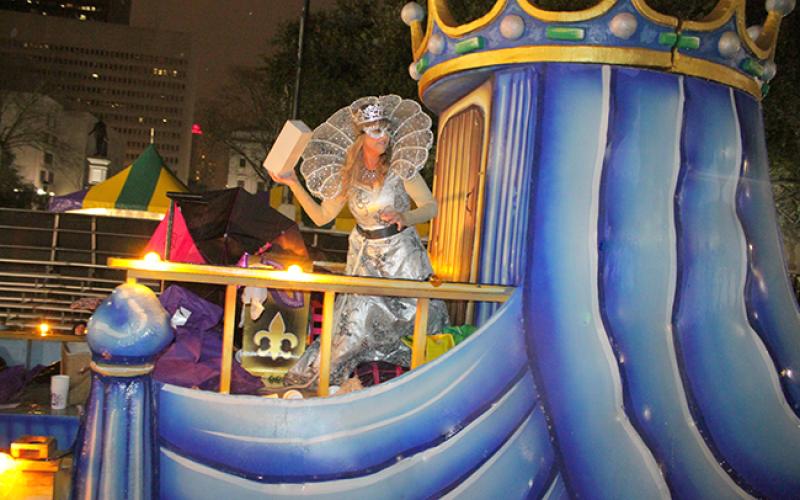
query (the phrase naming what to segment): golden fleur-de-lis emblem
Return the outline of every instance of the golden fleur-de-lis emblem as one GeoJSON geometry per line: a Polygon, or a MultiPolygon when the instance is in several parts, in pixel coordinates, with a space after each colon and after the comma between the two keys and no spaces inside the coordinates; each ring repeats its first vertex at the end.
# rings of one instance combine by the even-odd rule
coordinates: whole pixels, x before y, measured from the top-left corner
{"type": "Polygon", "coordinates": [[[253,341],[256,346],[259,346],[256,353],[259,357],[268,357],[274,360],[281,359],[291,359],[293,350],[298,344],[298,339],[294,334],[286,331],[286,325],[279,311],[270,322],[268,331],[262,330],[258,331],[253,337],[253,341]],[[266,346],[262,346],[262,340],[266,340],[266,346]]]}

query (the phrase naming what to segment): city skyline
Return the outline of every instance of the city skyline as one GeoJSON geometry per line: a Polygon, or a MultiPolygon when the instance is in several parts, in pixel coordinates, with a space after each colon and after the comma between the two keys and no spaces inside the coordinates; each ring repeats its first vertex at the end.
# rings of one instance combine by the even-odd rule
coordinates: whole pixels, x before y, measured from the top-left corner
{"type": "Polygon", "coordinates": [[[123,142],[124,154],[121,163],[112,165],[110,173],[114,173],[136,159],[154,134],[166,162],[183,180],[188,176],[192,124],[194,117],[194,71],[190,36],[181,33],[163,32],[112,23],[81,21],[62,16],[50,16],[4,11],[0,13],[0,51],[13,77],[58,100],[69,109],[87,111],[102,120],[118,134],[123,142]]]}
{"type": "MultiPolygon", "coordinates": [[[[131,15],[131,26],[192,34],[192,46],[197,59],[197,98],[202,99],[213,98],[219,90],[231,68],[235,66],[258,66],[260,56],[268,52],[270,39],[277,33],[281,23],[299,20],[304,0],[231,0],[224,2],[212,0],[193,0],[188,11],[184,0],[134,0],[131,15]]],[[[311,2],[311,12],[335,5],[335,0],[315,0],[311,2]]]]}

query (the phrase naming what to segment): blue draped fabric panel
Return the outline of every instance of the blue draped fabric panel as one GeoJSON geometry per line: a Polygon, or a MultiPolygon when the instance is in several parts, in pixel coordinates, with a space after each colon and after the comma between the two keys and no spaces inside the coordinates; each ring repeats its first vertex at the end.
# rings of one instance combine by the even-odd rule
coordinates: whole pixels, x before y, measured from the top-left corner
{"type": "Polygon", "coordinates": [[[669,491],[656,460],[627,417],[623,404],[621,376],[600,313],[598,290],[597,236],[600,180],[606,150],[609,118],[611,68],[593,65],[538,65],[542,90],[539,100],[536,178],[529,232],[533,237],[528,252],[528,273],[525,280],[525,299],[526,327],[541,383],[540,390],[550,416],[567,487],[576,496],[597,498],[656,498],[669,496],[669,491]]]}
{"type": "Polygon", "coordinates": [[[684,108],[683,78],[672,75],[633,69],[614,69],[611,81],[611,109],[606,153],[600,189],[599,236],[599,294],[604,324],[615,352],[623,381],[626,413],[662,466],[672,493],[682,497],[742,496],[743,492],[719,465],[692,421],[675,354],[671,320],[677,270],[674,195],[681,161],[680,142],[684,108]]]}
{"type": "MultiPolygon", "coordinates": [[[[497,284],[520,285],[525,269],[525,259],[530,198],[534,168],[533,160],[536,125],[538,86],[536,73],[530,66],[497,72],[494,77],[490,142],[487,162],[484,201],[484,214],[480,252],[479,282],[497,284]]],[[[481,303],[476,308],[476,324],[483,324],[498,308],[497,304],[481,303]]]]}
{"type": "Polygon", "coordinates": [[[768,165],[763,119],[759,104],[749,96],[737,92],[735,96],[737,113],[741,127],[743,158],[737,201],[738,212],[747,242],[748,267],[745,289],[745,297],[749,321],[764,343],[775,363],[781,384],[795,413],[800,415],[800,314],[786,270],[782,249],[779,227],[776,218],[768,165]]]}
{"type": "Polygon", "coordinates": [[[736,211],[736,195],[742,161],[742,144],[733,92],[726,87],[688,78],[685,83],[685,121],[682,140],[682,168],[676,195],[676,219],[678,230],[678,278],[673,320],[679,355],[696,422],[720,461],[726,464],[740,483],[755,494],[776,498],[796,498],[800,492],[800,421],[787,403],[779,383],[776,368],[762,340],[750,326],[745,305],[745,281],[748,265],[744,233],[736,211]]]}

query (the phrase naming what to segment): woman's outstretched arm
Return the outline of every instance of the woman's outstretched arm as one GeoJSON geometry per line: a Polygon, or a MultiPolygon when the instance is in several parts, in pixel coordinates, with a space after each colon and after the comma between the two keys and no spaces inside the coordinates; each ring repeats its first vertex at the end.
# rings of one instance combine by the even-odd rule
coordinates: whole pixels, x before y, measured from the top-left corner
{"type": "Polygon", "coordinates": [[[333,199],[325,200],[320,204],[309,194],[299,181],[295,172],[293,171],[285,176],[277,176],[270,173],[270,175],[275,182],[287,185],[295,196],[302,207],[314,223],[318,226],[322,226],[333,220],[341,211],[346,201],[346,196],[340,196],[333,199]]]}

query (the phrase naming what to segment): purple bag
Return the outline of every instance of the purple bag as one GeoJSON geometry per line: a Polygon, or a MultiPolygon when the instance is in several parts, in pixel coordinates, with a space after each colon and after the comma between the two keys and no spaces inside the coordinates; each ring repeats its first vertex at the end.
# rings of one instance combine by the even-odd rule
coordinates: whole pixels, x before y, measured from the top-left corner
{"type": "MultiPolygon", "coordinates": [[[[161,294],[160,299],[162,305],[173,320],[173,326],[175,330],[175,340],[156,361],[153,377],[159,381],[185,387],[195,387],[205,390],[218,390],[219,384],[222,344],[221,320],[223,315],[222,308],[201,298],[183,287],[172,285],[161,294]],[[180,324],[179,318],[184,318],[186,323],[180,324]]],[[[231,392],[238,394],[255,394],[263,385],[260,379],[249,373],[234,361],[231,376],[231,392]]]]}

